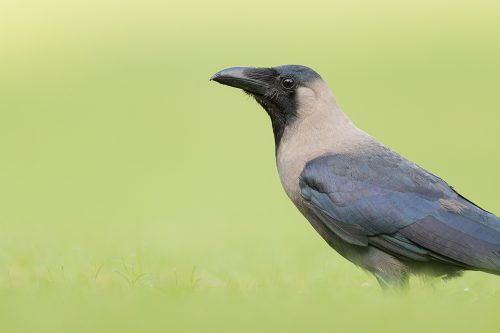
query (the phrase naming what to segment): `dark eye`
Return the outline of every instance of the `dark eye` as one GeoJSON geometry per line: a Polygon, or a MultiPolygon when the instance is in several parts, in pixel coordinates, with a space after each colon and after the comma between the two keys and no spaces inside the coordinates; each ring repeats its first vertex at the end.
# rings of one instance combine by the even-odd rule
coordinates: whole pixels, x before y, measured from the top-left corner
{"type": "Polygon", "coordinates": [[[291,78],[283,78],[281,82],[282,86],[286,89],[290,89],[294,87],[295,85],[295,81],[291,78]]]}

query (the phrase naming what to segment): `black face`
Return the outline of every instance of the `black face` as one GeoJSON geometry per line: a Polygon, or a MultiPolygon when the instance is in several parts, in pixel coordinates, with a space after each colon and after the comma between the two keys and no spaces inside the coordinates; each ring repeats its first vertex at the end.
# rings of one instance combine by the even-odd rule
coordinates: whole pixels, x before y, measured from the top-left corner
{"type": "Polygon", "coordinates": [[[291,124],[297,118],[296,107],[296,92],[297,88],[312,80],[320,78],[318,74],[308,67],[296,65],[287,65],[270,68],[234,67],[223,70],[213,75],[211,79],[222,84],[242,89],[244,91],[254,97],[259,104],[266,110],[271,119],[275,138],[276,146],[278,146],[285,127],[291,124]]]}

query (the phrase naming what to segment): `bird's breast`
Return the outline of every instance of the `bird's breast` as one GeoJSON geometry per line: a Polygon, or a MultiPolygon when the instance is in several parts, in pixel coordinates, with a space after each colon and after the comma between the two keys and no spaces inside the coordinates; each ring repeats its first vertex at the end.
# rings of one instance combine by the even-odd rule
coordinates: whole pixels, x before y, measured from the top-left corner
{"type": "Polygon", "coordinates": [[[297,205],[301,200],[299,184],[299,179],[301,171],[304,167],[306,162],[301,159],[290,158],[290,156],[278,155],[276,160],[277,164],[277,167],[281,182],[284,189],[289,198],[297,205]]]}
{"type": "Polygon", "coordinates": [[[336,151],[336,146],[334,142],[318,136],[313,129],[307,130],[300,128],[287,128],[277,149],[276,158],[277,168],[283,188],[292,201],[297,205],[301,205],[303,200],[300,194],[300,189],[299,184],[300,176],[307,162],[317,157],[336,151]]]}

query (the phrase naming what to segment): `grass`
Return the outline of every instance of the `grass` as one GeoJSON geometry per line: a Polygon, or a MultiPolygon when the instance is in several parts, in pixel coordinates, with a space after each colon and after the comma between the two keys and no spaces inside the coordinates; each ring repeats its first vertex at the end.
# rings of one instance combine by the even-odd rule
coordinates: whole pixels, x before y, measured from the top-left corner
{"type": "MultiPolygon", "coordinates": [[[[8,268],[10,281],[3,280],[0,292],[2,301],[1,324],[10,332],[60,332],[114,331],[133,332],[146,330],[155,332],[174,331],[267,331],[300,332],[310,330],[321,333],[333,330],[360,332],[368,330],[379,331],[461,331],[479,330],[493,333],[496,329],[496,312],[499,294],[497,277],[476,273],[469,273],[464,278],[446,282],[435,281],[431,284],[415,279],[411,290],[405,294],[382,294],[374,279],[331,254],[306,267],[279,267],[271,272],[225,271],[206,265],[200,268],[183,269],[167,264],[165,257],[152,260],[154,253],[145,253],[141,256],[134,256],[96,265],[79,257],[71,262],[81,270],[71,270],[65,267],[44,267],[34,272],[32,265],[26,267],[13,265],[8,268]]],[[[227,270],[234,270],[234,262],[228,261],[227,270]]]]}
{"type": "Polygon", "coordinates": [[[313,66],[330,84],[343,108],[360,127],[447,181],[467,197],[489,210],[499,214],[498,100],[500,9],[495,2],[436,1],[310,1],[306,3],[257,0],[251,4],[225,1],[199,2],[166,1],[24,1],[2,4],[0,18],[0,332],[401,332],[498,332],[499,278],[477,272],[449,282],[412,280],[412,289],[405,295],[384,295],[371,277],[338,256],[322,241],[284,195],[275,170],[273,139],[268,118],[250,98],[207,81],[215,71],[234,65],[264,66],[293,63],[313,66]]]}

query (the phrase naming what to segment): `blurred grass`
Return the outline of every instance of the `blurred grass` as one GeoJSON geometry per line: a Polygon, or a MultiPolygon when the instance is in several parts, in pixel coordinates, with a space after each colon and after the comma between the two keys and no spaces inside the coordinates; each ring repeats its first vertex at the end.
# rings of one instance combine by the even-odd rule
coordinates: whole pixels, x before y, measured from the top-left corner
{"type": "Polygon", "coordinates": [[[496,312],[500,305],[498,277],[469,272],[464,278],[428,286],[417,280],[408,296],[383,296],[372,278],[343,260],[325,245],[283,194],[274,166],[274,149],[270,125],[264,112],[243,94],[207,82],[212,73],[233,65],[269,66],[296,62],[313,67],[329,82],[344,109],[358,125],[404,155],[442,177],[484,208],[499,213],[498,94],[500,71],[500,5],[493,1],[282,1],[245,3],[230,1],[3,1],[0,9],[0,332],[275,331],[291,332],[356,331],[497,331],[496,312]]]}

